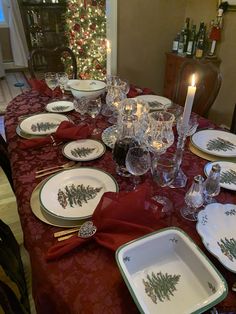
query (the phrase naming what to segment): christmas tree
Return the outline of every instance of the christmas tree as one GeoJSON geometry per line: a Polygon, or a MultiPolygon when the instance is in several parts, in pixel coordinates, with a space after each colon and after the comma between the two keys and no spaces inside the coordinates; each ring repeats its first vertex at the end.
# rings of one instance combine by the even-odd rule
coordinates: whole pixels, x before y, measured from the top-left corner
{"type": "Polygon", "coordinates": [[[68,3],[66,15],[66,34],[69,39],[69,45],[76,56],[78,68],[78,75],[83,79],[104,79],[106,74],[106,25],[105,4],[105,0],[69,0],[68,3]]]}

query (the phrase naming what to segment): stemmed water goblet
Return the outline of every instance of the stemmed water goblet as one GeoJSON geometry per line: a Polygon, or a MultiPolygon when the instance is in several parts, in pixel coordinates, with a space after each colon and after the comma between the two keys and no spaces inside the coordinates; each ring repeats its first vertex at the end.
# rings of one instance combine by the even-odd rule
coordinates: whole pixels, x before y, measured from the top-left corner
{"type": "Polygon", "coordinates": [[[140,145],[142,146],[136,146],[129,148],[128,153],[127,153],[125,162],[127,170],[133,175],[134,188],[135,190],[136,186],[141,182],[140,176],[146,173],[150,169],[151,165],[151,158],[149,150],[144,146],[140,145]]]}
{"type": "Polygon", "coordinates": [[[53,92],[58,85],[59,81],[58,83],[58,76],[56,72],[48,72],[46,73],[45,74],[45,81],[47,85],[52,91],[52,95],[53,97],[53,92]]]}
{"type": "Polygon", "coordinates": [[[87,112],[87,101],[86,97],[82,97],[80,98],[75,98],[73,104],[74,102],[74,105],[75,111],[79,113],[80,115],[80,120],[83,121],[86,119],[85,115],[87,112]]]}
{"type": "Polygon", "coordinates": [[[65,72],[59,72],[57,73],[58,77],[58,80],[60,88],[62,92],[62,99],[66,99],[65,94],[65,87],[67,86],[69,79],[68,74],[65,72]]]}
{"type": "Polygon", "coordinates": [[[96,127],[96,118],[99,114],[101,109],[102,103],[101,98],[99,97],[95,99],[87,99],[87,113],[91,116],[93,120],[94,126],[93,130],[92,135],[96,135],[100,134],[102,130],[96,127]]]}

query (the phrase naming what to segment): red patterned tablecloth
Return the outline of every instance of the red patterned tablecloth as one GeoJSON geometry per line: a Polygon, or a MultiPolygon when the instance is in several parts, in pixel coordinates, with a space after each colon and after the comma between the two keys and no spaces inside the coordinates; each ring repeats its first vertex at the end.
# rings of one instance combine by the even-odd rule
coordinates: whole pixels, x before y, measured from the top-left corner
{"type": "MultiPolygon", "coordinates": [[[[18,122],[18,117],[43,111],[49,98],[39,95],[37,91],[30,91],[16,97],[8,106],[5,118],[6,134],[9,145],[9,151],[18,209],[23,230],[25,247],[29,251],[32,266],[33,292],[37,313],[42,314],[124,314],[139,313],[116,265],[114,253],[92,242],[68,255],[56,261],[48,263],[44,260],[45,251],[55,243],[53,233],[61,229],[46,224],[37,219],[31,211],[30,202],[31,193],[35,187],[42,179],[35,179],[35,170],[64,163],[66,159],[61,152],[61,146],[46,146],[40,149],[22,150],[18,146],[22,139],[15,133],[18,122]]],[[[177,226],[187,232],[212,261],[228,282],[229,290],[228,297],[217,306],[221,313],[236,313],[236,294],[231,291],[231,286],[236,280],[236,275],[226,269],[209,253],[205,249],[195,228],[195,223],[184,220],[179,213],[180,208],[184,205],[184,196],[194,176],[198,174],[203,174],[203,168],[207,161],[195,156],[186,148],[183,160],[183,169],[189,178],[186,188],[176,189],[163,188],[159,191],[170,198],[174,203],[174,213],[165,220],[169,226],[177,226]]],[[[115,172],[115,165],[112,159],[111,151],[107,149],[106,153],[98,160],[86,163],[86,166],[93,166],[108,171],[117,179],[120,190],[124,190],[130,181],[117,176],[115,172]]],[[[222,190],[217,200],[223,203],[236,203],[236,194],[230,191],[222,190]]],[[[200,127],[215,127],[207,119],[199,118],[200,127]]],[[[75,123],[79,123],[79,116],[75,111],[67,114],[75,123]]],[[[104,128],[109,124],[101,117],[98,120],[98,126],[104,128]]],[[[159,188],[155,187],[157,194],[159,188]]]]}

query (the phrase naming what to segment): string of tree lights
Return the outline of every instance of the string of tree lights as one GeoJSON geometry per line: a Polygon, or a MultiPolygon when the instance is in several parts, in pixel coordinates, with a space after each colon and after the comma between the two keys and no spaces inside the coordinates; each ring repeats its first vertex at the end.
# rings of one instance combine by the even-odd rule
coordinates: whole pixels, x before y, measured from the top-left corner
{"type": "Polygon", "coordinates": [[[73,51],[77,59],[78,69],[78,75],[83,79],[104,79],[106,75],[106,25],[105,4],[105,0],[69,0],[66,15],[66,34],[69,39],[69,46],[73,51]]]}

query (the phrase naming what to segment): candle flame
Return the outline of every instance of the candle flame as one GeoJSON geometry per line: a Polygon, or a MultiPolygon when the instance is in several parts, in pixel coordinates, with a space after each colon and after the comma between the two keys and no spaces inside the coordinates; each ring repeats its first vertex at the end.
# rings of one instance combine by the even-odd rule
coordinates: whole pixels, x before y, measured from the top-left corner
{"type": "Polygon", "coordinates": [[[192,81],[191,85],[194,87],[196,83],[195,80],[196,82],[195,78],[195,74],[193,74],[192,77],[192,81]]]}

